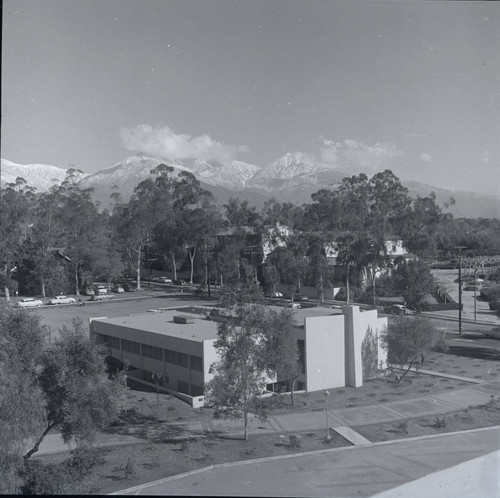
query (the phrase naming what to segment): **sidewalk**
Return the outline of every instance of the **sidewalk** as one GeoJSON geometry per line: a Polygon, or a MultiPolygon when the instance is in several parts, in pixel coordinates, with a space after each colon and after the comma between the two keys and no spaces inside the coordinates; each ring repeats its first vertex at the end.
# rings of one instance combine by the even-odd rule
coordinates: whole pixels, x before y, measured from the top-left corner
{"type": "MultiPolygon", "coordinates": [[[[354,444],[359,444],[359,439],[355,433],[350,437],[346,437],[349,433],[349,428],[421,417],[442,415],[470,407],[489,403],[492,395],[500,396],[500,380],[480,383],[449,392],[444,392],[434,395],[359,407],[338,409],[330,408],[328,414],[328,424],[331,429],[336,430],[354,444]]],[[[326,429],[326,415],[324,411],[316,411],[296,414],[274,415],[264,422],[255,417],[250,417],[248,429],[250,434],[277,432],[293,433],[326,429]]],[[[173,422],[167,425],[179,427],[178,436],[171,437],[181,439],[202,434],[216,434],[231,436],[242,434],[242,420],[220,419],[211,419],[207,421],[191,421],[173,422]]],[[[142,439],[125,435],[98,433],[98,443],[103,446],[142,443],[142,439]]],[[[65,445],[58,434],[48,436],[43,442],[37,455],[67,451],[71,449],[71,445],[65,445]]]]}
{"type": "Polygon", "coordinates": [[[114,495],[137,495],[182,496],[188,495],[217,496],[312,496],[329,498],[350,496],[411,497],[415,496],[454,497],[499,496],[500,486],[498,475],[500,426],[481,429],[377,443],[370,445],[346,447],[210,466],[183,474],[169,477],[112,493],[114,495]]]}
{"type": "MultiPolygon", "coordinates": [[[[489,403],[491,395],[500,396],[500,380],[468,386],[455,391],[445,392],[430,396],[424,396],[407,400],[396,401],[354,408],[330,409],[328,413],[329,426],[333,429],[337,427],[354,427],[395,421],[424,416],[441,415],[473,406],[489,403]]],[[[325,411],[318,411],[296,414],[270,416],[266,422],[261,422],[255,417],[251,417],[249,423],[249,433],[278,432],[298,432],[312,430],[320,430],[326,427],[325,411]]],[[[197,433],[204,432],[234,435],[242,433],[242,425],[241,421],[214,419],[206,422],[175,423],[190,433],[197,433]]]]}

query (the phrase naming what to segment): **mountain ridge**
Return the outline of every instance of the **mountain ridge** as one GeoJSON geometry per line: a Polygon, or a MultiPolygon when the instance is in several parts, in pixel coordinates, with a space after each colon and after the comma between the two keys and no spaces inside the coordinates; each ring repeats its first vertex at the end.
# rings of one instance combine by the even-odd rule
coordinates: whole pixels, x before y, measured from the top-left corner
{"type": "MultiPolygon", "coordinates": [[[[103,209],[111,205],[110,195],[114,192],[121,193],[123,201],[127,201],[137,184],[149,176],[151,170],[161,163],[173,166],[175,177],[182,171],[192,172],[198,179],[204,188],[212,192],[218,204],[224,204],[232,197],[238,197],[260,208],[271,196],[282,202],[292,202],[298,205],[311,202],[311,194],[322,188],[336,189],[344,177],[353,175],[316,162],[308,155],[297,152],[283,155],[263,167],[241,161],[232,160],[226,163],[194,159],[172,160],[141,154],[130,156],[110,167],[91,174],[82,173],[82,186],[94,188],[93,197],[103,209]]],[[[442,206],[452,198],[457,202],[444,210],[452,213],[455,217],[486,218],[500,218],[500,196],[448,189],[429,185],[415,181],[402,179],[402,183],[408,188],[411,197],[424,196],[434,192],[438,203],[442,206]]],[[[39,191],[46,191],[63,180],[67,170],[56,166],[39,164],[20,165],[6,159],[1,159],[1,185],[14,182],[19,175],[39,191]]]]}

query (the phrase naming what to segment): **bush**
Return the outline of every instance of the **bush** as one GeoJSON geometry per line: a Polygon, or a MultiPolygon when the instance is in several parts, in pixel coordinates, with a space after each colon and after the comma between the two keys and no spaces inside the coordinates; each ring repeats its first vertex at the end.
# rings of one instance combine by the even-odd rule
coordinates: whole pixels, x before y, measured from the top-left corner
{"type": "Polygon", "coordinates": [[[489,301],[496,300],[494,299],[500,298],[500,285],[495,285],[493,286],[483,287],[480,292],[481,297],[486,300],[489,301]]]}
{"type": "MultiPolygon", "coordinates": [[[[350,301],[357,301],[362,294],[362,292],[360,288],[354,286],[350,286],[350,301]]],[[[346,300],[346,287],[341,287],[335,296],[336,301],[337,300],[344,301],[346,300]]]]}

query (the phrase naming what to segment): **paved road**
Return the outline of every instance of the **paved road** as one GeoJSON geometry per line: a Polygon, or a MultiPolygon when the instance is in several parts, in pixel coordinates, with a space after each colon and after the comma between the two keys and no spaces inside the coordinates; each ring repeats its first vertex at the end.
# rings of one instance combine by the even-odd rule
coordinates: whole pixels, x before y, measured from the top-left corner
{"type": "MultiPolygon", "coordinates": [[[[206,471],[166,479],[124,490],[115,494],[236,496],[301,496],[330,497],[371,496],[406,484],[429,475],[497,451],[500,438],[500,427],[471,431],[371,445],[336,449],[313,453],[219,466],[206,471]]],[[[477,487],[459,496],[498,496],[500,489],[497,472],[483,477],[477,487]]],[[[429,487],[412,496],[442,496],[438,477],[438,485],[427,482],[429,487]]],[[[403,496],[404,486],[397,493],[387,496],[403,496]]],[[[498,453],[493,453],[498,466],[498,453]]]]}

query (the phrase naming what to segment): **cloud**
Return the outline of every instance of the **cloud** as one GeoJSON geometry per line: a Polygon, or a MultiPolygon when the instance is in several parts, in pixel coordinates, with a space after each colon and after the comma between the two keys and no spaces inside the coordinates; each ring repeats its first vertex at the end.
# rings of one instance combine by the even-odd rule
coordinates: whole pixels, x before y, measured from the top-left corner
{"type": "Polygon", "coordinates": [[[154,128],[150,125],[146,124],[142,124],[135,127],[123,127],[120,132],[120,136],[122,145],[125,149],[170,159],[186,159],[215,160],[223,162],[233,159],[236,155],[247,151],[247,148],[243,146],[229,146],[214,140],[208,135],[202,135],[197,137],[193,137],[187,134],[177,134],[168,126],[154,128]]]}
{"type": "Polygon", "coordinates": [[[404,152],[398,149],[395,144],[389,143],[377,143],[371,146],[353,139],[346,139],[342,142],[334,142],[325,138],[321,152],[321,160],[326,163],[336,168],[356,167],[360,167],[365,169],[376,170],[380,169],[383,164],[391,160],[404,155],[404,152]]]}
{"type": "Polygon", "coordinates": [[[432,161],[433,160],[432,156],[426,153],[422,153],[420,156],[420,160],[423,162],[428,163],[432,161]]]}
{"type": "Polygon", "coordinates": [[[488,164],[490,161],[490,154],[488,150],[484,150],[482,155],[482,159],[481,159],[484,164],[488,164]]]}

